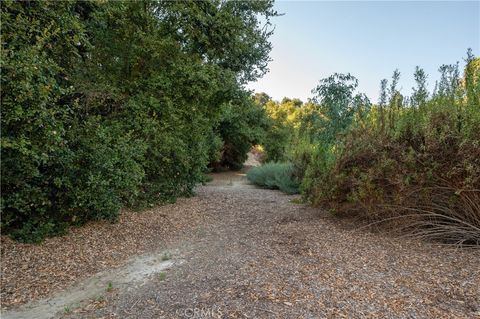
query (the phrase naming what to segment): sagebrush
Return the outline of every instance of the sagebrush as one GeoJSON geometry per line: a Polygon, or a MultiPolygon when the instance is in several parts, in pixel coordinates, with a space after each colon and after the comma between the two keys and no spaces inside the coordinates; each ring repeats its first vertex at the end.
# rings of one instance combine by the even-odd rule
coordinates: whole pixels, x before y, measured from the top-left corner
{"type": "Polygon", "coordinates": [[[282,163],[270,162],[258,167],[251,168],[247,173],[247,177],[253,184],[270,189],[278,189],[288,194],[294,194],[299,192],[299,183],[294,174],[294,169],[292,163],[282,163]]]}

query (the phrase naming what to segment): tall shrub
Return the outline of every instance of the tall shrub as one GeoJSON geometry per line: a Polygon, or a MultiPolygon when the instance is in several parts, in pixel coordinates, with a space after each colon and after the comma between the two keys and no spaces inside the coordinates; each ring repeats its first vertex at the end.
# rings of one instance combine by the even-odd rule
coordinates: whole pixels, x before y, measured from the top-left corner
{"type": "Polygon", "coordinates": [[[22,2],[6,1],[2,3],[2,84],[1,88],[2,108],[2,159],[1,163],[2,179],[2,231],[22,240],[35,241],[64,230],[67,225],[95,219],[115,220],[122,205],[142,205],[175,200],[178,196],[191,195],[196,183],[202,180],[209,160],[221,143],[216,130],[226,111],[225,105],[236,105],[240,118],[249,113],[242,110],[249,107],[238,96],[245,96],[244,84],[265,73],[271,45],[268,40],[272,30],[268,27],[271,16],[276,16],[271,1],[244,2],[188,1],[83,2],[67,1],[22,2]]]}
{"type": "MultiPolygon", "coordinates": [[[[418,67],[415,73],[416,85],[409,107],[396,88],[400,72],[395,71],[389,90],[385,79],[381,84],[381,97],[378,105],[366,112],[357,111],[348,124],[327,144],[321,139],[310,139],[313,149],[310,160],[306,165],[301,161],[301,166],[305,168],[305,176],[302,183],[305,196],[314,203],[329,208],[338,215],[353,215],[370,223],[383,222],[402,232],[418,237],[439,240],[452,244],[465,245],[480,245],[480,210],[476,203],[480,189],[480,110],[476,104],[475,96],[480,92],[475,84],[480,80],[480,74],[474,67],[476,59],[470,57],[463,79],[459,75],[458,64],[440,66],[441,77],[436,90],[432,96],[426,92],[426,74],[418,67]]],[[[326,128],[341,124],[342,120],[336,123],[327,123],[326,128]]],[[[338,104],[345,99],[334,99],[338,104]]],[[[328,122],[336,117],[329,116],[328,122]]]]}

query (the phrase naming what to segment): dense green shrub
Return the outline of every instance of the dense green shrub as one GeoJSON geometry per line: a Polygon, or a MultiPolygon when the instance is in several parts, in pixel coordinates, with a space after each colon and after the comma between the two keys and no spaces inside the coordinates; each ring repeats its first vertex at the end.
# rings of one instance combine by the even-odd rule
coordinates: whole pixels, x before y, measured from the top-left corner
{"type": "MultiPolygon", "coordinates": [[[[26,241],[38,241],[47,235],[63,232],[69,224],[81,224],[89,220],[107,219],[115,222],[121,206],[132,202],[145,172],[140,164],[146,145],[141,141],[135,140],[128,134],[122,134],[120,129],[107,125],[92,117],[89,122],[69,129],[65,135],[66,146],[48,155],[53,158],[39,167],[41,175],[18,188],[16,193],[10,196],[5,196],[1,204],[8,208],[2,211],[2,227],[11,231],[14,238],[26,241]],[[39,203],[32,202],[31,194],[42,194],[36,199],[43,201],[39,203]]],[[[1,177],[8,180],[9,175],[1,177]]]]}
{"type": "Polygon", "coordinates": [[[204,180],[208,162],[220,159],[221,147],[229,145],[229,167],[239,166],[246,153],[247,146],[261,138],[261,129],[256,129],[261,113],[250,105],[251,99],[244,89],[246,81],[253,80],[265,72],[271,46],[268,40],[271,33],[268,27],[270,17],[275,16],[271,1],[188,2],[184,1],[85,2],[67,1],[3,1],[2,5],[1,96],[2,102],[1,115],[2,231],[24,241],[37,241],[48,235],[62,232],[69,224],[79,224],[96,219],[115,220],[122,205],[141,205],[174,201],[178,196],[191,195],[195,184],[204,180]],[[219,130],[223,121],[225,125],[240,122],[224,135],[219,130]]]}
{"type": "Polygon", "coordinates": [[[55,192],[58,197],[56,203],[58,212],[64,207],[70,207],[71,212],[67,214],[72,221],[81,223],[90,220],[107,219],[112,221],[116,220],[120,207],[124,204],[130,204],[134,202],[145,174],[141,164],[145,157],[146,143],[142,140],[134,138],[132,132],[124,132],[122,127],[115,123],[103,122],[100,117],[90,117],[87,121],[72,127],[67,131],[69,147],[58,153],[58,158],[60,162],[61,168],[53,173],[53,183],[59,189],[55,192]]]}
{"type": "Polygon", "coordinates": [[[269,189],[278,189],[288,194],[295,194],[299,192],[299,181],[295,178],[293,166],[291,163],[279,163],[271,162],[260,166],[251,168],[247,173],[248,180],[254,184],[269,189]]]}
{"type": "Polygon", "coordinates": [[[67,70],[78,66],[81,62],[80,57],[82,48],[88,45],[83,24],[74,13],[75,9],[74,4],[65,2],[60,3],[20,2],[7,1],[2,3],[1,98],[1,125],[2,231],[16,231],[15,235],[30,240],[37,240],[50,233],[61,231],[64,227],[64,212],[58,212],[55,199],[57,187],[53,184],[55,171],[62,167],[58,154],[68,147],[67,131],[71,124],[70,117],[75,107],[62,99],[71,92],[71,83],[66,75],[67,70]]]}

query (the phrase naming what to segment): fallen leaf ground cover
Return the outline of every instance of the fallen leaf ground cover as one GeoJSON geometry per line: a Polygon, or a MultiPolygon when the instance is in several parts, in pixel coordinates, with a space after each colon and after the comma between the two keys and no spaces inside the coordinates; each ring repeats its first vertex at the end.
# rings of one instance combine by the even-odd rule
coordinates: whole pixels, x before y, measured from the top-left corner
{"type": "Polygon", "coordinates": [[[247,184],[244,177],[237,173],[215,174],[212,182],[197,189],[197,196],[138,214],[126,212],[119,224],[97,224],[74,230],[67,237],[50,239],[40,246],[27,246],[5,241],[2,254],[8,259],[6,265],[23,271],[5,270],[8,281],[2,283],[2,294],[10,307],[33,298],[39,298],[101,268],[120,267],[125,258],[162,245],[173,253],[169,257],[177,265],[159,275],[149,277],[145,283],[133,289],[112,289],[101,301],[93,300],[78,308],[56,316],[67,318],[185,318],[202,311],[214,318],[475,318],[480,315],[480,251],[447,248],[434,244],[397,238],[384,233],[374,233],[354,227],[351,221],[334,219],[328,213],[298,203],[297,197],[270,190],[259,189],[247,184]]]}

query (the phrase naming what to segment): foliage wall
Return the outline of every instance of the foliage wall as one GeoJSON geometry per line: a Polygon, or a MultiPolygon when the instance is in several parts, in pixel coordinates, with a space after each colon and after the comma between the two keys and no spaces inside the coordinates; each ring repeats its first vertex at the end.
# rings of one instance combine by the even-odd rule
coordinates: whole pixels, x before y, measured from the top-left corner
{"type": "Polygon", "coordinates": [[[202,182],[208,163],[222,161],[227,165],[238,169],[250,145],[263,137],[258,128],[265,117],[263,110],[254,104],[244,88],[244,84],[264,74],[271,46],[268,39],[271,34],[268,21],[275,15],[271,1],[213,1],[6,1],[2,2],[1,117],[2,231],[24,241],[37,241],[48,235],[63,232],[67,225],[98,219],[116,220],[120,207],[127,205],[142,206],[171,201],[178,197],[192,194],[194,184],[202,182]],[[231,132],[228,123],[237,122],[236,133],[231,132]],[[243,138],[239,140],[235,133],[243,134],[243,138]]]}

